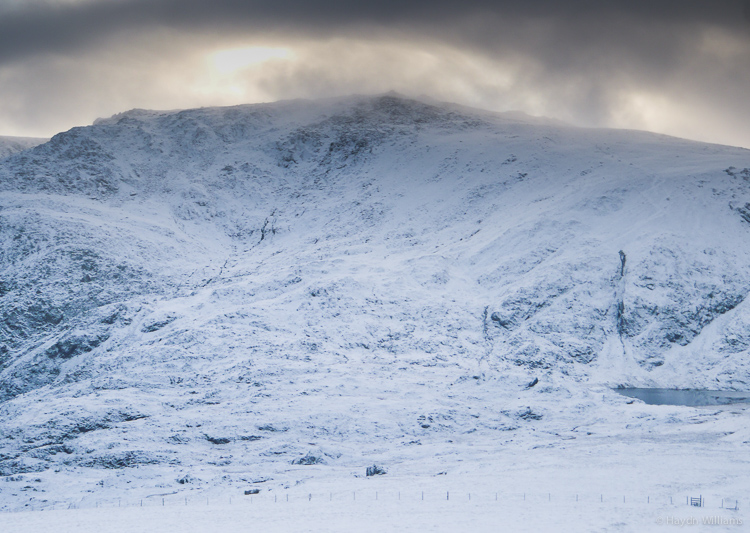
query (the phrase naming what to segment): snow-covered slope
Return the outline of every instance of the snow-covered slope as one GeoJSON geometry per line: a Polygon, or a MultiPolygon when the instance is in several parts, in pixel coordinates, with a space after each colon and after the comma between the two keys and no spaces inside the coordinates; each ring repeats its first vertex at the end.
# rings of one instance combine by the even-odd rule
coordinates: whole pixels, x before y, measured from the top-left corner
{"type": "Polygon", "coordinates": [[[48,141],[48,139],[40,138],[16,137],[0,136],[0,160],[13,154],[36,146],[48,141]]]}
{"type": "MultiPolygon", "coordinates": [[[[61,488],[61,479],[89,479],[87,472],[111,471],[110,486],[122,492],[135,466],[142,486],[239,483],[273,477],[282,487],[300,474],[287,472],[291,461],[343,468],[362,468],[376,460],[408,466],[442,456],[446,440],[466,445],[549,439],[574,425],[616,434],[639,414],[607,387],[623,384],[670,387],[745,388],[750,380],[750,301],[750,151],[638,132],[582,129],[517,114],[497,114],[387,95],[169,112],[135,110],[57,135],[46,143],[0,162],[0,475],[34,472],[60,498],[85,489],[61,488]]],[[[0,502],[15,502],[20,492],[0,491],[0,502]]]]}

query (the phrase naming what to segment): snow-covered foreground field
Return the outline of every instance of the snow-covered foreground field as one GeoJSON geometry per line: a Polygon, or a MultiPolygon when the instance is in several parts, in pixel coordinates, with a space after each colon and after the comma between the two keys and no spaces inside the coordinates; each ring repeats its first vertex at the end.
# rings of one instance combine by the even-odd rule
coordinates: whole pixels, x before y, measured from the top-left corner
{"type": "MultiPolygon", "coordinates": [[[[750,458],[719,438],[728,427],[749,426],[747,409],[715,410],[642,406],[640,416],[651,420],[658,411],[669,416],[687,416],[693,421],[689,426],[674,419],[674,427],[650,424],[627,435],[610,426],[611,434],[575,439],[566,434],[547,446],[535,447],[531,437],[520,445],[512,443],[499,447],[465,438],[425,452],[422,461],[402,461],[404,466],[381,476],[368,477],[340,468],[290,465],[285,475],[298,481],[287,488],[245,484],[245,489],[264,487],[258,495],[248,495],[220,484],[209,490],[178,491],[141,486],[127,491],[108,489],[106,481],[99,492],[75,501],[37,503],[0,515],[2,532],[56,531],[61,533],[166,531],[227,533],[253,531],[307,532],[346,531],[479,531],[560,531],[564,532],[663,531],[678,527],[696,526],[689,530],[746,531],[750,458]],[[703,497],[704,507],[688,506],[689,499],[703,497]]],[[[130,484],[138,484],[138,468],[130,474],[130,484]]],[[[27,477],[25,482],[33,491],[34,481],[27,477]]]]}
{"type": "MultiPolygon", "coordinates": [[[[639,457],[615,450],[604,456],[555,454],[546,451],[532,451],[502,472],[447,476],[441,480],[400,476],[355,480],[348,478],[311,483],[302,488],[251,496],[221,494],[182,496],[158,494],[142,500],[125,500],[90,503],[91,507],[66,506],[0,514],[0,525],[4,533],[50,532],[63,533],[84,533],[104,531],[111,533],[161,532],[202,533],[207,532],[236,533],[253,531],[280,532],[379,532],[396,531],[419,532],[547,532],[668,531],[680,526],[699,531],[746,531],[748,499],[740,502],[719,497],[745,485],[734,475],[722,480],[716,473],[730,466],[730,461],[720,456],[686,457],[690,447],[667,447],[639,457]],[[702,508],[689,506],[686,500],[692,496],[705,498],[702,508]],[[694,487],[695,491],[672,493],[672,486],[694,487]],[[699,494],[699,485],[710,486],[708,493],[699,494]],[[522,486],[536,489],[521,493],[522,486]],[[549,487],[551,492],[540,492],[541,487],[549,487]]],[[[496,469],[498,462],[486,458],[496,469]]]]}
{"type": "Polygon", "coordinates": [[[225,533],[269,532],[300,533],[346,532],[379,533],[392,531],[405,532],[546,532],[597,533],[613,531],[656,532],[685,528],[689,531],[746,531],[743,513],[719,509],[678,507],[667,504],[613,504],[562,502],[474,501],[409,501],[387,500],[351,502],[324,501],[320,502],[276,503],[247,502],[201,507],[167,507],[70,510],[9,514],[0,516],[4,531],[11,533],[45,532],[72,533],[94,533],[102,531],[113,533],[171,532],[192,533],[218,532],[225,533]]]}

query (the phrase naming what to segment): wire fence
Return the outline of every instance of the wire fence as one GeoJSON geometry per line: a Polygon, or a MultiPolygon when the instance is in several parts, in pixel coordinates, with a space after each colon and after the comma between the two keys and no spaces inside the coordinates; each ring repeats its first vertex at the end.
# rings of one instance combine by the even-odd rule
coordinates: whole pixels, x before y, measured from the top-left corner
{"type": "Polygon", "coordinates": [[[396,491],[365,490],[322,492],[278,491],[261,491],[250,490],[233,496],[189,496],[177,495],[151,496],[137,499],[129,498],[85,499],[73,502],[61,501],[30,502],[22,505],[1,507],[2,512],[23,512],[36,511],[134,507],[214,506],[241,505],[297,504],[305,502],[312,504],[349,502],[390,503],[442,502],[460,504],[511,506],[523,504],[539,506],[550,505],[587,505],[610,506],[698,507],[710,509],[740,510],[746,502],[738,498],[705,497],[701,494],[683,494],[672,496],[643,494],[581,493],[528,492],[444,491],[426,491],[418,490],[396,491]]]}

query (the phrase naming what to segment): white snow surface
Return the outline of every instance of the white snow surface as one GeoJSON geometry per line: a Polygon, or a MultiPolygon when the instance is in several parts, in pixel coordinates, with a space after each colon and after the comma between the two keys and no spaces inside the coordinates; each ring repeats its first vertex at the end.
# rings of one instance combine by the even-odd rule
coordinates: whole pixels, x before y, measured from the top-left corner
{"type": "MultiPolygon", "coordinates": [[[[216,530],[237,532],[245,519],[278,531],[358,530],[453,531],[463,516],[466,531],[493,531],[499,519],[517,531],[648,531],[658,517],[690,515],[677,503],[701,493],[716,510],[722,500],[748,504],[750,426],[746,409],[649,406],[611,391],[617,385],[746,390],[750,387],[750,301],[750,151],[634,131],[583,129],[518,114],[496,114],[445,104],[430,104],[390,95],[163,112],[135,110],[57,135],[46,143],[0,160],[0,477],[0,510],[36,512],[0,514],[1,531],[21,531],[24,519],[84,532],[112,516],[130,524],[207,520],[209,511],[190,504],[176,510],[183,499],[243,502],[217,512],[216,530]],[[251,511],[242,493],[253,487],[266,512],[251,511]],[[365,499],[383,493],[371,506],[342,503],[359,490],[365,499]],[[464,505],[440,500],[449,491],[476,497],[464,505]],[[293,514],[270,505],[291,494],[293,514]],[[365,467],[382,465],[388,474],[366,478],[365,467]],[[420,512],[422,490],[432,498],[420,512]]],[[[746,516],[740,511],[719,511],[733,518],[746,516]]]]}

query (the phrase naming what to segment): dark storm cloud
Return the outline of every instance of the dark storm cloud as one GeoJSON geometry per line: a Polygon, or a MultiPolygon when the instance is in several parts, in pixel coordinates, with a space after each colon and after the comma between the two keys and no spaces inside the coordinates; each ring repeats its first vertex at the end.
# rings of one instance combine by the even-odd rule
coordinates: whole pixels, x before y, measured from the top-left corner
{"type": "Polygon", "coordinates": [[[696,138],[750,146],[745,117],[750,115],[750,0],[463,0],[383,0],[376,2],[325,0],[0,0],[0,134],[15,130],[37,134],[132,107],[174,107],[241,103],[253,98],[311,97],[394,89],[498,110],[519,109],[584,125],[645,128],[696,138]],[[212,86],[211,55],[220,50],[250,46],[284,47],[292,51],[288,60],[232,74],[212,86]],[[236,84],[237,101],[220,91],[231,83],[236,84]]]}
{"type": "MultiPolygon", "coordinates": [[[[562,2],[558,0],[466,0],[462,2],[433,0],[383,0],[379,2],[274,0],[95,0],[85,2],[61,4],[38,2],[0,12],[0,62],[7,62],[37,54],[51,53],[58,54],[95,46],[103,40],[158,28],[209,33],[284,30],[315,36],[366,28],[373,30],[384,28],[452,38],[490,49],[507,42],[498,30],[506,31],[523,23],[536,22],[557,39],[557,46],[595,39],[606,43],[615,40],[637,45],[645,27],[668,24],[667,33],[677,26],[685,28],[711,25],[738,31],[749,29],[750,4],[742,0],[575,0],[562,2]]],[[[540,35],[526,35],[525,43],[540,35]]]]}

